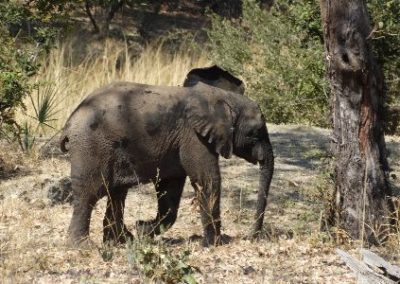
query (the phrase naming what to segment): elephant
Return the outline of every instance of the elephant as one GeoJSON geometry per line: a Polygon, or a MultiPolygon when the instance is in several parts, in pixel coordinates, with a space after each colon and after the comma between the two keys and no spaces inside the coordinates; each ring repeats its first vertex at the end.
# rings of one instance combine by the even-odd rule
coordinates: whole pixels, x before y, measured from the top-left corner
{"type": "Polygon", "coordinates": [[[68,239],[70,244],[79,246],[89,240],[89,229],[92,210],[99,198],[107,196],[107,207],[103,223],[103,242],[123,243],[133,237],[123,221],[125,202],[128,189],[140,183],[154,183],[158,200],[157,214],[154,220],[136,222],[137,231],[153,236],[172,226],[177,218],[180,201],[186,178],[189,177],[199,203],[203,234],[203,246],[222,244],[220,211],[221,179],[219,164],[219,155],[227,159],[235,155],[251,163],[260,165],[260,181],[255,220],[252,231],[254,236],[258,235],[262,228],[268,193],[273,173],[274,159],[264,116],[255,102],[238,92],[223,90],[220,86],[236,86],[238,91],[243,87],[241,81],[232,80],[223,70],[210,67],[215,74],[207,77],[207,68],[194,70],[188,74],[183,87],[154,86],[129,82],[115,82],[96,90],[85,98],[72,113],[65,124],[61,136],[60,147],[63,152],[70,151],[71,177],[74,200],[72,216],[68,231],[68,239]]]}
{"type": "Polygon", "coordinates": [[[222,69],[218,65],[214,65],[209,67],[199,68],[192,69],[186,76],[185,80],[183,84],[184,87],[191,87],[195,85],[199,82],[202,82],[206,84],[243,95],[245,91],[244,85],[242,81],[228,72],[222,69]]]}

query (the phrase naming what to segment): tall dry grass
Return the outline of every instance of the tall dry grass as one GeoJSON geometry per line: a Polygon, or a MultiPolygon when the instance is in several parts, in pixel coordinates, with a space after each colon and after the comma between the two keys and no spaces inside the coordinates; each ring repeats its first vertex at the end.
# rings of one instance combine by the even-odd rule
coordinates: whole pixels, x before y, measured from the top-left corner
{"type": "MultiPolygon", "coordinates": [[[[110,41],[105,42],[101,52],[95,55],[89,54],[78,64],[74,64],[74,53],[71,41],[61,44],[55,49],[43,60],[37,81],[50,85],[55,97],[54,116],[51,120],[51,125],[56,131],[62,127],[69,115],[84,97],[97,88],[114,81],[127,81],[157,85],[181,85],[188,71],[195,67],[205,66],[210,63],[204,51],[196,51],[184,44],[173,52],[165,51],[162,41],[156,44],[148,45],[135,59],[125,60],[123,64],[116,63],[123,58],[132,58],[127,45],[110,41]]],[[[19,121],[28,120],[31,125],[35,125],[35,110],[31,99],[26,100],[27,112],[18,114],[19,121]]],[[[54,132],[49,128],[45,128],[45,132],[54,132]]],[[[33,92],[33,102],[37,93],[33,92]]]]}

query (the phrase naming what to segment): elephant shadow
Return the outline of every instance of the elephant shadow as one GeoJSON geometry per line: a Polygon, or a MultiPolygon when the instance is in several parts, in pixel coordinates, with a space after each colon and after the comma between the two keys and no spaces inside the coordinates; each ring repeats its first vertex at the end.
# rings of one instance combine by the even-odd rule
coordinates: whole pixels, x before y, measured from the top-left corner
{"type": "Polygon", "coordinates": [[[274,127],[270,132],[270,137],[273,147],[275,156],[280,159],[282,164],[290,165],[305,169],[311,170],[318,166],[321,159],[330,155],[330,130],[317,128],[312,128],[304,126],[292,126],[288,127],[274,127]]]}
{"type": "MultiPolygon", "coordinates": [[[[192,243],[200,243],[203,239],[202,235],[194,234],[187,239],[180,237],[175,238],[173,237],[161,237],[160,240],[165,244],[172,246],[178,246],[182,245],[187,242],[192,243]]],[[[235,238],[226,234],[221,234],[221,240],[222,244],[228,244],[234,241],[236,239],[235,238]]]]}
{"type": "MultiPolygon", "coordinates": [[[[271,186],[268,199],[268,203],[279,204],[283,203],[287,200],[292,200],[296,202],[310,202],[296,188],[296,186],[292,186],[294,174],[297,172],[307,172],[311,175],[316,175],[315,171],[319,171],[324,163],[324,159],[330,157],[330,145],[329,130],[317,128],[312,128],[304,126],[275,126],[271,125],[269,128],[269,135],[274,151],[274,155],[276,159],[274,176],[271,186]],[[283,183],[287,190],[282,190],[283,183]]],[[[257,200],[257,193],[259,174],[259,168],[255,165],[250,165],[238,159],[221,160],[221,170],[224,177],[229,176],[224,187],[230,187],[222,190],[222,197],[228,199],[230,208],[237,210],[244,209],[252,210],[256,206],[257,200]]]]}

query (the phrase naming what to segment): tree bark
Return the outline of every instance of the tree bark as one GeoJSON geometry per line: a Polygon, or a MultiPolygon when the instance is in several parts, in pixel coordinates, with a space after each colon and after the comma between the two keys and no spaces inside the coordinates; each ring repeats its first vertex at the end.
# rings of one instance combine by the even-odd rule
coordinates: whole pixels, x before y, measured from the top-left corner
{"type": "Polygon", "coordinates": [[[220,16],[230,19],[235,18],[239,18],[242,14],[242,0],[214,0],[210,6],[211,10],[220,16]]]}
{"type": "Polygon", "coordinates": [[[114,18],[116,12],[123,7],[125,0],[120,0],[116,1],[113,1],[110,5],[107,10],[106,17],[104,21],[104,26],[103,24],[102,31],[103,35],[108,35],[109,29],[109,27],[113,18],[114,18]]]}
{"type": "Polygon", "coordinates": [[[101,36],[107,36],[109,31],[109,27],[114,17],[116,12],[124,6],[125,0],[117,0],[105,6],[102,6],[105,14],[103,22],[100,28],[91,10],[92,6],[96,6],[91,2],[93,1],[85,0],[85,11],[93,27],[94,34],[95,33],[101,34],[101,36]]]}
{"type": "Polygon", "coordinates": [[[100,31],[95,19],[94,19],[93,15],[91,11],[91,5],[90,1],[86,0],[85,3],[85,11],[93,26],[93,29],[94,33],[99,33],[99,31],[100,31]]]}
{"type": "Polygon", "coordinates": [[[387,181],[389,170],[387,159],[382,120],[383,112],[384,83],[383,74],[374,58],[368,39],[371,31],[365,0],[321,0],[321,14],[325,43],[327,70],[332,93],[333,121],[333,148],[335,159],[335,182],[334,221],[336,226],[345,230],[349,236],[355,239],[361,239],[369,243],[379,244],[387,235],[391,222],[390,218],[393,207],[390,197],[392,193],[387,181]]]}

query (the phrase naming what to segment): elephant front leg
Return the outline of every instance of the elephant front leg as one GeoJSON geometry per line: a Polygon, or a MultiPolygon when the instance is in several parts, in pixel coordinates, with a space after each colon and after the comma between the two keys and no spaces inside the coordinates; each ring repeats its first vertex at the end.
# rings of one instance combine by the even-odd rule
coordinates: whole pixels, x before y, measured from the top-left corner
{"type": "Polygon", "coordinates": [[[89,230],[91,215],[93,208],[97,202],[98,198],[93,196],[83,196],[75,195],[73,203],[73,213],[70,225],[68,231],[68,244],[72,246],[79,246],[89,244],[89,230]]]}
{"type": "Polygon", "coordinates": [[[180,202],[181,197],[185,182],[185,177],[179,178],[167,179],[161,180],[156,186],[158,205],[158,210],[156,218],[154,220],[146,221],[139,220],[136,225],[137,229],[140,234],[152,236],[157,235],[170,228],[174,224],[176,220],[180,202]]]}
{"type": "Polygon", "coordinates": [[[195,137],[190,142],[182,146],[180,153],[181,162],[187,174],[190,178],[192,185],[195,189],[200,208],[202,225],[204,233],[203,244],[205,246],[221,244],[221,230],[220,207],[221,182],[220,171],[218,161],[218,154],[213,152],[208,146],[195,137]]]}
{"type": "Polygon", "coordinates": [[[133,235],[129,232],[124,224],[123,219],[125,201],[127,194],[128,188],[124,187],[117,188],[113,188],[108,195],[107,207],[105,215],[103,222],[103,242],[108,242],[116,244],[119,243],[125,243],[129,239],[133,239],[133,235]]]}
{"type": "Polygon", "coordinates": [[[204,236],[203,241],[203,246],[216,245],[221,244],[221,231],[220,208],[220,177],[215,177],[217,178],[209,179],[202,185],[196,182],[192,182],[192,186],[194,187],[199,204],[200,208],[202,225],[203,225],[204,236]]]}

